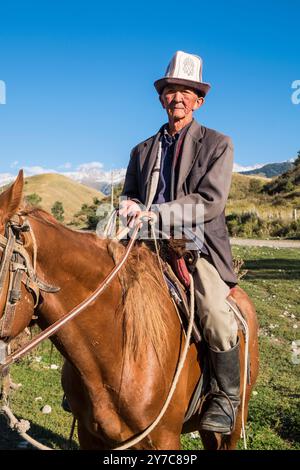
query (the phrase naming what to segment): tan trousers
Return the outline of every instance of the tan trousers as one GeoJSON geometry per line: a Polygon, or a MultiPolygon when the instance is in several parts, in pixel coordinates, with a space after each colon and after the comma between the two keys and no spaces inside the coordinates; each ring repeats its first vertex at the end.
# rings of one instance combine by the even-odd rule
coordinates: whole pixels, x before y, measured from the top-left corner
{"type": "Polygon", "coordinates": [[[205,339],[208,343],[211,349],[218,351],[226,351],[232,348],[237,343],[237,332],[238,328],[235,316],[232,310],[227,304],[225,300],[230,290],[226,283],[221,278],[218,272],[211,262],[205,257],[200,255],[195,267],[196,268],[193,275],[194,280],[195,298],[196,306],[205,339]]]}

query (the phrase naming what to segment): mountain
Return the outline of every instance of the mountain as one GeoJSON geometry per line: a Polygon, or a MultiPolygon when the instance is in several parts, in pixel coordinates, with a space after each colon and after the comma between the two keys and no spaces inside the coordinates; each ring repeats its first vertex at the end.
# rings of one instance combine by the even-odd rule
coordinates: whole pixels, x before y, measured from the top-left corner
{"type": "Polygon", "coordinates": [[[282,162],[278,163],[271,163],[256,167],[247,171],[238,171],[238,173],[245,175],[258,175],[263,176],[268,178],[272,178],[280,175],[288,171],[293,168],[294,165],[292,160],[282,162]]]}
{"type": "Polygon", "coordinates": [[[25,178],[24,191],[24,195],[27,196],[35,193],[42,198],[40,205],[40,207],[51,213],[51,209],[55,201],[61,201],[65,212],[64,214],[65,220],[63,221],[67,223],[71,221],[75,213],[79,211],[84,203],[89,205],[93,203],[93,198],[97,197],[100,201],[104,196],[101,192],[74,181],[67,177],[56,173],[51,173],[49,174],[45,174],[37,175],[25,178]]]}
{"type": "Polygon", "coordinates": [[[264,191],[271,195],[281,194],[282,196],[290,198],[290,199],[296,196],[300,196],[300,153],[295,165],[290,169],[268,183],[264,186],[264,191]]]}
{"type": "Polygon", "coordinates": [[[107,172],[102,170],[102,165],[97,162],[91,162],[93,163],[80,165],[76,172],[65,172],[64,174],[70,178],[80,183],[100,191],[106,195],[110,194],[112,181],[114,185],[122,182],[125,178],[126,173],[126,169],[124,168],[108,171],[107,172]]]}
{"type": "Polygon", "coordinates": [[[258,164],[251,166],[242,166],[234,162],[233,168],[233,172],[236,173],[241,173],[249,171],[255,170],[264,166],[264,164],[258,164]]]}

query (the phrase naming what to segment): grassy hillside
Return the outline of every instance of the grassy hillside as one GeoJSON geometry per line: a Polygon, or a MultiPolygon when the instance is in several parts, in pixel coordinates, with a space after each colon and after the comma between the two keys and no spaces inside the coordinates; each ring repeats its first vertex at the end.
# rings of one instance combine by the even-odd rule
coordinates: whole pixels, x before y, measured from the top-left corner
{"type": "Polygon", "coordinates": [[[272,195],[280,193],[286,194],[292,191],[298,191],[300,194],[300,156],[298,164],[288,171],[273,180],[267,184],[264,189],[267,193],[272,195]]]}
{"type": "Polygon", "coordinates": [[[244,175],[237,173],[233,173],[229,198],[234,200],[248,198],[249,196],[255,197],[257,194],[257,189],[261,189],[266,183],[270,182],[270,179],[261,176],[253,175],[244,175]]]}
{"type": "Polygon", "coordinates": [[[65,223],[70,222],[76,212],[78,212],[83,204],[92,204],[94,196],[101,200],[103,198],[103,194],[96,190],[83,185],[72,180],[71,179],[59,174],[43,174],[25,178],[24,192],[25,196],[35,193],[42,198],[40,206],[47,211],[51,213],[51,208],[56,200],[62,202],[64,210],[65,223]]]}
{"type": "Polygon", "coordinates": [[[282,175],[271,180],[263,177],[242,175],[235,173],[233,174],[231,188],[226,209],[226,214],[249,212],[253,211],[263,218],[280,218],[284,220],[291,220],[293,216],[293,209],[300,209],[300,180],[296,173],[300,168],[289,171],[288,174],[295,174],[292,185],[286,183],[286,177],[282,175]]]}

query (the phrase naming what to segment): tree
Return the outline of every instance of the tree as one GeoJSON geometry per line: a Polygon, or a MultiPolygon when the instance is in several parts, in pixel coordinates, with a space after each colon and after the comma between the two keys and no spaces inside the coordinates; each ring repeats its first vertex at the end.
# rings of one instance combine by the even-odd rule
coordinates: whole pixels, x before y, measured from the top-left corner
{"type": "Polygon", "coordinates": [[[51,212],[54,217],[60,222],[63,222],[64,220],[64,210],[62,202],[58,201],[56,201],[53,205],[51,209],[51,212]]]}
{"type": "Polygon", "coordinates": [[[81,210],[75,214],[74,213],[74,218],[72,222],[75,225],[79,225],[84,224],[88,229],[92,230],[96,229],[97,224],[99,220],[99,218],[97,215],[97,210],[101,202],[97,197],[93,197],[93,204],[89,205],[85,203],[81,205],[81,210]]]}
{"type": "Polygon", "coordinates": [[[295,167],[296,166],[300,166],[300,150],[299,150],[297,155],[298,155],[294,162],[295,167]]]}
{"type": "Polygon", "coordinates": [[[249,191],[256,194],[261,192],[263,185],[263,184],[262,180],[256,179],[254,179],[254,178],[250,180],[249,187],[249,191]]]}
{"type": "Polygon", "coordinates": [[[283,188],[284,191],[289,192],[294,190],[295,189],[295,185],[293,183],[290,179],[288,179],[285,184],[283,188]]]}
{"type": "Polygon", "coordinates": [[[26,202],[33,206],[40,207],[40,202],[41,204],[42,199],[38,194],[34,193],[30,194],[25,197],[26,202]]]}

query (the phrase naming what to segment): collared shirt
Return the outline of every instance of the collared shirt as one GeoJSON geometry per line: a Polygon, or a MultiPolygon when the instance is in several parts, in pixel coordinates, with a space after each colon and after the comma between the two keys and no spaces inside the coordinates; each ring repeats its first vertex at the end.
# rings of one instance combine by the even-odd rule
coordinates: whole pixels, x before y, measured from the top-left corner
{"type": "MultiPolygon", "coordinates": [[[[181,156],[181,152],[186,133],[191,123],[190,123],[173,136],[168,133],[167,125],[164,126],[161,138],[162,150],[161,159],[160,176],[155,196],[152,204],[160,204],[171,201],[171,191],[172,171],[174,171],[174,180],[175,184],[178,176],[179,160],[181,156]]],[[[208,255],[208,251],[206,247],[190,230],[186,231],[184,229],[185,234],[190,241],[194,243],[194,249],[198,250],[208,255]]]]}
{"type": "Polygon", "coordinates": [[[177,162],[174,162],[174,156],[176,156],[176,160],[178,160],[177,144],[180,140],[180,146],[191,123],[189,123],[177,133],[173,136],[170,135],[167,128],[167,125],[164,126],[161,138],[162,149],[161,160],[160,176],[157,189],[156,194],[153,201],[154,204],[160,204],[166,202],[170,202],[171,198],[171,189],[172,171],[175,171],[175,166],[177,162]]]}

